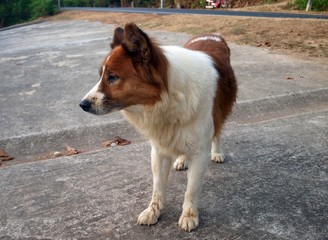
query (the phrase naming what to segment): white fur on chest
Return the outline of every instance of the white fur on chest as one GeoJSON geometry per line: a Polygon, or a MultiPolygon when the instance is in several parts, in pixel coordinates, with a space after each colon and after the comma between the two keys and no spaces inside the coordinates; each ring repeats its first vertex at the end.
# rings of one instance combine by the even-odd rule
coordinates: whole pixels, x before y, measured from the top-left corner
{"type": "Polygon", "coordinates": [[[212,61],[210,57],[203,53],[173,46],[164,46],[162,49],[169,62],[168,71],[168,92],[162,93],[161,100],[156,103],[153,107],[147,107],[139,105],[132,106],[122,111],[123,115],[142,133],[148,137],[152,143],[164,151],[178,155],[183,154],[195,145],[196,139],[207,137],[211,140],[213,136],[214,129],[212,115],[213,102],[216,90],[218,76],[212,61]]]}

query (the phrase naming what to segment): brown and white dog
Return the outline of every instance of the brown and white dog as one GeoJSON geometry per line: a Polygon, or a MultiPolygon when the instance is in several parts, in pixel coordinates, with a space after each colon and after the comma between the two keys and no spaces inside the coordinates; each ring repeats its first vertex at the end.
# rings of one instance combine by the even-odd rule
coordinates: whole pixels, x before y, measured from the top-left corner
{"type": "Polygon", "coordinates": [[[116,28],[111,46],[112,50],[103,61],[100,70],[100,80],[81,101],[80,106],[84,111],[99,115],[105,114],[119,110],[131,124],[135,126],[139,131],[150,139],[151,147],[151,160],[153,176],[153,189],[152,198],[148,207],[139,215],[138,224],[151,225],[156,223],[162,210],[170,167],[175,159],[174,167],[178,170],[184,169],[188,159],[188,182],[184,200],[182,214],[179,220],[179,226],[186,231],[191,231],[199,226],[199,217],[198,208],[204,176],[209,156],[215,162],[224,162],[224,157],[220,144],[220,135],[223,123],[231,111],[236,98],[237,86],[233,70],[230,64],[230,51],[224,39],[219,35],[210,34],[198,36],[190,39],[183,47],[171,46],[159,46],[134,24],[130,23],[123,28],[116,28]]]}

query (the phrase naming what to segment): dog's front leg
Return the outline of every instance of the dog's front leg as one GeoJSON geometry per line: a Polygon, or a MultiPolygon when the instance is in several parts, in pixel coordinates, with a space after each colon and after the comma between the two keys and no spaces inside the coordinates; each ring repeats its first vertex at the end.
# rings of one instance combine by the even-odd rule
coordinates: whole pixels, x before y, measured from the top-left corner
{"type": "Polygon", "coordinates": [[[209,157],[207,151],[203,151],[192,157],[189,157],[188,181],[187,188],[183,205],[183,209],[182,214],[179,220],[179,226],[186,231],[191,231],[197,228],[199,224],[199,219],[198,206],[200,198],[204,177],[205,171],[207,168],[207,161],[209,157]]]}
{"type": "Polygon", "coordinates": [[[160,213],[163,208],[163,204],[167,185],[168,176],[170,171],[171,165],[171,158],[164,155],[159,152],[156,148],[152,146],[151,160],[153,177],[153,189],[152,198],[148,208],[141,213],[138,218],[138,224],[143,225],[151,225],[155,224],[158,220],[160,213]]]}

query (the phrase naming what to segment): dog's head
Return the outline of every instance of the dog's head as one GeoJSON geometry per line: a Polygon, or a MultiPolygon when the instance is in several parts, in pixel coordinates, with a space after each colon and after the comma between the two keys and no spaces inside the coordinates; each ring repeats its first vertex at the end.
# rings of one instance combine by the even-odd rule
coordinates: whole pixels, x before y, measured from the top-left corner
{"type": "Polygon", "coordinates": [[[161,97],[161,93],[167,90],[167,61],[161,49],[140,29],[133,23],[129,23],[124,28],[116,28],[114,33],[113,42],[111,43],[112,51],[106,57],[101,64],[99,73],[100,77],[98,82],[86,95],[81,102],[80,106],[84,111],[98,115],[110,113],[110,112],[123,109],[132,105],[154,105],[161,97]]]}

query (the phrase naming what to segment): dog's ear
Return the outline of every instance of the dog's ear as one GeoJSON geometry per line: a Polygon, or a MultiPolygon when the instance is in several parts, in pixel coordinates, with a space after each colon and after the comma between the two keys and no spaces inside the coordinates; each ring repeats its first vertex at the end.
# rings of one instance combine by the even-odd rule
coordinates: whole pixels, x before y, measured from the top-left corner
{"type": "Polygon", "coordinates": [[[118,46],[122,44],[124,39],[124,29],[120,27],[118,27],[114,30],[114,34],[112,43],[110,45],[112,49],[113,49],[118,46]]]}
{"type": "Polygon", "coordinates": [[[136,64],[143,63],[147,63],[150,61],[151,55],[151,43],[149,38],[146,33],[145,33],[140,29],[133,23],[129,23],[125,25],[124,36],[124,40],[123,45],[126,49],[130,55],[135,65],[136,64]]]}

